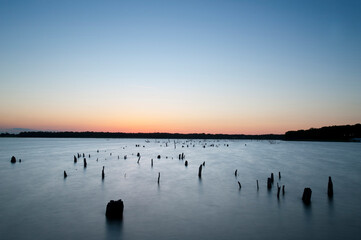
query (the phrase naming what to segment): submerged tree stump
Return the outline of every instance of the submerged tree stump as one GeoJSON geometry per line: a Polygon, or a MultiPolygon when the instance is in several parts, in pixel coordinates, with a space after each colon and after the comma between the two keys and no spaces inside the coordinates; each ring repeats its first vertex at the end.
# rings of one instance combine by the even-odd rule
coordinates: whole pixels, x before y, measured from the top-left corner
{"type": "Polygon", "coordinates": [[[305,188],[303,194],[302,199],[305,204],[310,204],[311,200],[312,190],[309,188],[305,188]]]}
{"type": "Polygon", "coordinates": [[[198,177],[201,178],[202,172],[202,163],[199,167],[198,177]]]}
{"type": "Polygon", "coordinates": [[[281,173],[279,171],[278,175],[279,173],[279,179],[281,179],[281,173]]]}
{"type": "Polygon", "coordinates": [[[12,155],[10,163],[11,162],[12,163],[16,163],[16,159],[14,155],[13,157],[12,155]]]}
{"type": "Polygon", "coordinates": [[[272,172],[271,174],[271,181],[272,185],[274,181],[274,176],[272,172]]]}
{"type": "Polygon", "coordinates": [[[102,179],[106,178],[105,177],[104,167],[103,165],[102,174],[102,179]]]}
{"type": "Polygon", "coordinates": [[[74,154],[74,163],[77,163],[77,158],[74,154]]]}
{"type": "Polygon", "coordinates": [[[83,161],[84,165],[84,169],[85,168],[87,167],[87,162],[85,157],[83,161]]]}
{"type": "Polygon", "coordinates": [[[65,170],[64,171],[64,180],[67,176],[67,174],[65,170]]]}
{"type": "Polygon", "coordinates": [[[259,190],[259,185],[258,180],[256,180],[257,184],[257,190],[259,190]]]}
{"type": "Polygon", "coordinates": [[[106,217],[109,219],[122,219],[123,215],[124,205],[123,201],[120,199],[117,201],[112,200],[107,204],[106,211],[106,217]]]}
{"type": "Polygon", "coordinates": [[[160,182],[160,171],[158,174],[158,185],[160,182]]]}
{"type": "Polygon", "coordinates": [[[186,159],[185,164],[186,168],[188,165],[188,161],[186,159]]]}
{"type": "Polygon", "coordinates": [[[268,178],[267,181],[267,188],[270,189],[272,188],[272,183],[271,178],[268,178]]]}
{"type": "Polygon", "coordinates": [[[277,186],[277,198],[279,198],[280,192],[281,187],[279,186],[277,186]]]}
{"type": "Polygon", "coordinates": [[[329,176],[328,187],[328,194],[329,198],[332,198],[333,196],[333,185],[332,181],[331,176],[329,176]]]}

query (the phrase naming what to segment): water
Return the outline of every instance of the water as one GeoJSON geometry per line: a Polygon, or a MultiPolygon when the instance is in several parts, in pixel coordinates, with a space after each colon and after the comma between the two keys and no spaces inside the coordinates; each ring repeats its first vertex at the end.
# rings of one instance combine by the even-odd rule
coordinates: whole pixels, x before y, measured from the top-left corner
{"type": "Polygon", "coordinates": [[[37,139],[1,138],[0,143],[0,239],[200,239],[348,239],[358,239],[361,234],[361,143],[303,142],[235,141],[193,140],[191,144],[179,139],[176,150],[172,139],[166,148],[165,140],[124,139],[37,139]],[[123,221],[110,222],[105,219],[106,203],[112,199],[122,199],[125,205],[123,221]],[[266,182],[272,171],[275,175],[275,184],[285,185],[286,192],[277,199],[277,188],[267,191],[266,182]],[[312,188],[312,204],[306,207],[301,200],[304,187],[312,188]],[[89,165],[84,170],[82,158],[74,165],[72,156],[78,153],[85,153],[89,165]],[[333,200],[329,200],[327,194],[328,176],[332,176],[335,194],[333,200]],[[197,177],[199,164],[206,162],[201,180],[197,177]],[[189,163],[188,167],[184,167],[184,161],[178,159],[179,153],[184,153],[189,163]],[[21,159],[22,163],[10,164],[12,154],[21,159]],[[101,179],[101,167],[105,165],[105,180],[101,179]],[[138,165],[136,155],[139,151],[142,157],[138,165]],[[158,172],[161,172],[160,185],[157,184],[158,172]],[[64,169],[68,175],[67,179],[62,178],[64,169]],[[239,176],[235,178],[234,169],[238,169],[239,176]],[[150,165],[151,157],[155,161],[152,169],[150,165]],[[241,181],[242,189],[238,189],[237,181],[241,181]],[[257,192],[256,183],[258,178],[260,187],[257,192]],[[279,170],[283,178],[278,179],[279,170]],[[129,157],[124,161],[124,154],[129,157]]]}

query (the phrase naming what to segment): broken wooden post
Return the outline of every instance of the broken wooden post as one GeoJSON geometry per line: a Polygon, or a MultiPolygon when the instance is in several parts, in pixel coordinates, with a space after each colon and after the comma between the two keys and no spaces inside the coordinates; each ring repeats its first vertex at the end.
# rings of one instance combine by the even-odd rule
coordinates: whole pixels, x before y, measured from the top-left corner
{"type": "Polygon", "coordinates": [[[272,172],[271,174],[271,181],[272,185],[274,181],[274,176],[272,172]]]}
{"type": "Polygon", "coordinates": [[[160,171],[158,174],[158,185],[160,182],[160,171]]]}
{"type": "Polygon", "coordinates": [[[105,175],[104,171],[104,167],[103,165],[102,174],[102,179],[104,179],[105,175]]]}
{"type": "Polygon", "coordinates": [[[11,163],[16,163],[16,159],[15,156],[12,156],[11,159],[11,163]]]}
{"type": "Polygon", "coordinates": [[[271,178],[268,178],[267,181],[267,188],[270,189],[272,188],[272,185],[271,178]]]}
{"type": "Polygon", "coordinates": [[[77,159],[75,155],[74,156],[74,163],[77,163],[77,159]]]}
{"type": "Polygon", "coordinates": [[[188,165],[188,161],[186,159],[185,164],[186,168],[188,165]]]}
{"type": "Polygon", "coordinates": [[[65,170],[64,171],[64,180],[67,176],[67,174],[65,170]]]}
{"type": "Polygon", "coordinates": [[[279,186],[277,186],[277,198],[279,198],[280,191],[281,187],[279,186]]]}
{"type": "Polygon", "coordinates": [[[329,198],[332,198],[333,196],[333,185],[332,181],[331,176],[329,176],[328,187],[328,194],[329,198]]]}
{"type": "Polygon", "coordinates": [[[259,185],[258,180],[256,180],[257,184],[257,190],[259,190],[259,185]]]}
{"type": "Polygon", "coordinates": [[[236,175],[234,176],[237,176],[237,172],[238,170],[236,169],[234,174],[236,175]]]}
{"type": "Polygon", "coordinates": [[[285,185],[283,185],[282,188],[282,193],[284,196],[285,192],[285,185]]]}
{"type": "Polygon", "coordinates": [[[199,178],[201,178],[202,170],[202,163],[199,167],[199,171],[198,174],[199,178]]]}
{"type": "Polygon", "coordinates": [[[241,184],[238,180],[239,190],[241,189],[241,184]]]}
{"type": "Polygon", "coordinates": [[[281,173],[279,171],[278,176],[279,174],[279,179],[281,179],[281,173]]]}
{"type": "Polygon", "coordinates": [[[310,204],[311,200],[312,190],[309,188],[305,188],[303,194],[302,199],[305,204],[310,204]]]}
{"type": "Polygon", "coordinates": [[[122,200],[120,199],[117,201],[112,200],[107,204],[106,211],[106,217],[109,219],[122,219],[123,215],[124,205],[122,200]]]}
{"type": "Polygon", "coordinates": [[[84,168],[88,167],[87,166],[87,162],[85,157],[83,161],[84,163],[84,168]]]}

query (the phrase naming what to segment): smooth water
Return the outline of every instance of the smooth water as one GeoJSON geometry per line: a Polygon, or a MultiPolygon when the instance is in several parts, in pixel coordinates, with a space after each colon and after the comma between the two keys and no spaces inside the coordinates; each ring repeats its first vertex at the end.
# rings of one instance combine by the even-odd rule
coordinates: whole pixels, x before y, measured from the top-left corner
{"type": "Polygon", "coordinates": [[[361,234],[361,143],[257,141],[197,140],[188,141],[178,140],[174,149],[174,140],[117,139],[39,139],[1,138],[0,146],[0,239],[212,239],[359,239],[361,234]],[[105,217],[106,204],[112,199],[125,201],[124,216],[122,221],[108,222],[105,217]],[[304,205],[301,199],[304,187],[312,188],[312,203],[308,206],[304,205]],[[331,201],[327,195],[328,176],[333,176],[334,196],[331,201]],[[85,169],[81,157],[75,165],[72,157],[78,153],[85,153],[88,165],[85,169]],[[267,190],[266,182],[272,171],[276,177],[272,191],[267,190]],[[277,198],[277,182],[285,187],[285,194],[277,198]],[[198,167],[205,160],[201,181],[198,177],[198,167]],[[21,163],[11,164],[10,159],[13,154],[21,163]],[[102,166],[105,166],[105,180],[101,178],[102,166]],[[179,153],[185,153],[185,160],[178,160],[179,153]],[[139,151],[141,158],[138,165],[136,155],[139,151]],[[64,169],[68,175],[67,179],[62,178],[64,169]],[[186,159],[189,163],[188,167],[183,166],[186,159]],[[158,172],[162,174],[157,185],[158,172]],[[150,158],[154,161],[153,169],[150,164],[150,158]],[[239,175],[235,177],[234,172],[237,168],[239,175]],[[243,185],[240,191],[237,180],[243,185]],[[259,191],[255,186],[259,179],[259,191]],[[278,179],[279,170],[282,178],[278,179]]]}

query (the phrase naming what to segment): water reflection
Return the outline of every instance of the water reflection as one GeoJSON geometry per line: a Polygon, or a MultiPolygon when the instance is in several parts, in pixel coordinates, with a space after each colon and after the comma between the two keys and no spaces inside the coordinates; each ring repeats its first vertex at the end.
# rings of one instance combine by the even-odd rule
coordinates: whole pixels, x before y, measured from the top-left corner
{"type": "Polygon", "coordinates": [[[121,239],[122,235],[123,224],[124,220],[124,215],[122,220],[109,220],[106,218],[105,217],[106,231],[106,239],[121,239]]]}

